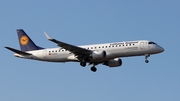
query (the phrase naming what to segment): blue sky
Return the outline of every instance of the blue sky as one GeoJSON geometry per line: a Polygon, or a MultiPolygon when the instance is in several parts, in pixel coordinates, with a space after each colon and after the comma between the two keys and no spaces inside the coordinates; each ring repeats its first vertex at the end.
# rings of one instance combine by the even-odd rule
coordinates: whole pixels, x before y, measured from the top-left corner
{"type": "Polygon", "coordinates": [[[0,70],[0,100],[3,101],[73,101],[136,101],[176,101],[180,100],[180,78],[179,57],[180,21],[180,0],[97,0],[92,0],[88,1],[80,0],[73,1],[67,0],[50,1],[44,0],[34,0],[28,1],[18,0],[12,1],[2,0],[0,8],[0,31],[1,35],[0,40],[1,57],[0,70]],[[154,41],[165,48],[165,52],[161,54],[153,55],[149,58],[150,62],[146,64],[143,57],[122,58],[123,62],[122,66],[118,68],[111,68],[101,65],[97,65],[98,71],[95,73],[91,72],[89,67],[82,68],[78,63],[50,63],[28,60],[20,59],[13,57],[13,53],[5,49],[4,46],[10,46],[19,49],[19,45],[16,32],[15,31],[20,28],[24,29],[37,45],[44,47],[56,47],[56,44],[49,42],[45,37],[43,33],[45,31],[51,36],[59,40],[75,45],[79,45],[99,43],[110,42],[133,40],[146,39],[154,41]]]}

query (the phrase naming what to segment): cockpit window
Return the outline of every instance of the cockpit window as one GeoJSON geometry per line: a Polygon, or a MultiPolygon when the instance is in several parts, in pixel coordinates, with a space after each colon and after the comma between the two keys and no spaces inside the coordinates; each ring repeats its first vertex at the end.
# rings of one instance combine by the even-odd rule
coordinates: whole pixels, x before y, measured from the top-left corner
{"type": "Polygon", "coordinates": [[[151,42],[147,43],[150,44],[155,44],[157,43],[151,42]]]}

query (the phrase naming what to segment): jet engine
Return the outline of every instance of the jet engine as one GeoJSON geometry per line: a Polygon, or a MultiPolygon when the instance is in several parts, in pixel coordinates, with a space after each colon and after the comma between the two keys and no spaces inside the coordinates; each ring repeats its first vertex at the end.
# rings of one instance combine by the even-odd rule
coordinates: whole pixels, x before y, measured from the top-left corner
{"type": "Polygon", "coordinates": [[[106,57],[106,52],[104,51],[93,51],[93,52],[90,57],[94,60],[103,59],[106,57]]]}
{"type": "Polygon", "coordinates": [[[104,62],[104,65],[111,67],[117,67],[122,65],[122,60],[118,58],[117,58],[104,62]]]}

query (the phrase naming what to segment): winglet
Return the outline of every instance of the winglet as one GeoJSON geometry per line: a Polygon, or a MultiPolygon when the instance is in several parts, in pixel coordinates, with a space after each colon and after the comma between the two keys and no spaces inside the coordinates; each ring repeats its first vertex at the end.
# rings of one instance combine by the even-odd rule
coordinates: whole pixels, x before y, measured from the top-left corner
{"type": "Polygon", "coordinates": [[[49,40],[53,39],[45,32],[44,33],[45,35],[48,40],[49,40]]]}
{"type": "Polygon", "coordinates": [[[59,44],[59,40],[58,42],[57,40],[52,38],[45,32],[44,33],[45,35],[48,40],[53,42],[57,44],[59,44]]]}

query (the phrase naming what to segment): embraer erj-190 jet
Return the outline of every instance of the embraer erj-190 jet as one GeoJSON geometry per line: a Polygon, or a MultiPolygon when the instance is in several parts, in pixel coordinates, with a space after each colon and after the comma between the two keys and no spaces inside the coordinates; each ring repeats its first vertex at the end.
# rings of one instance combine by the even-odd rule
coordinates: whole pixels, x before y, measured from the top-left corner
{"type": "Polygon", "coordinates": [[[96,72],[96,65],[101,64],[111,67],[117,67],[122,65],[122,61],[121,58],[123,57],[138,56],[145,56],[145,62],[148,63],[148,58],[150,55],[160,53],[164,51],[164,49],[160,46],[154,42],[146,40],[130,41],[120,42],[116,42],[100,44],[87,45],[79,46],[72,45],[61,41],[59,41],[50,37],[44,32],[44,33],[48,40],[53,42],[57,44],[60,48],[43,48],[36,45],[25,32],[21,29],[17,29],[17,32],[19,40],[21,50],[19,50],[9,47],[4,47],[16,53],[13,55],[16,57],[28,59],[44,61],[51,62],[80,62],[81,67],[85,67],[87,63],[92,66],[90,71],[96,72]]]}

